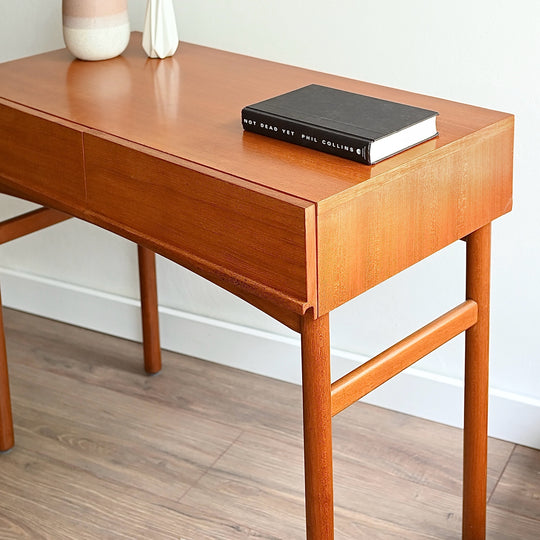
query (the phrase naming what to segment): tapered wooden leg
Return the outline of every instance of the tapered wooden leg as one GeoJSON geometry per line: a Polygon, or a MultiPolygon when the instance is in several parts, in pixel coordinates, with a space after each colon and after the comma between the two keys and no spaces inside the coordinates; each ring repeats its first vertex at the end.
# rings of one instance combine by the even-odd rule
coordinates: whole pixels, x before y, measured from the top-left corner
{"type": "Polygon", "coordinates": [[[302,344],[302,369],[304,437],[305,494],[306,508],[306,527],[308,540],[329,540],[334,538],[333,486],[332,461],[331,391],[329,321],[327,314],[314,321],[309,314],[304,317],[301,330],[302,344]]]}
{"type": "Polygon", "coordinates": [[[0,298],[0,451],[6,451],[13,447],[14,443],[14,437],[12,416],[7,363],[7,359],[1,302],[1,295],[0,298]]]}
{"type": "Polygon", "coordinates": [[[478,322],[466,332],[465,371],[464,457],[463,478],[463,540],[476,540],[485,538],[486,514],[487,448],[488,377],[489,365],[489,317],[491,224],[489,224],[467,236],[467,298],[476,301],[478,305],[478,322]]]}
{"type": "Polygon", "coordinates": [[[144,364],[146,372],[152,374],[159,372],[161,369],[161,355],[159,331],[159,324],[155,256],[154,252],[141,246],[138,246],[138,256],[140,285],[141,307],[143,337],[144,359],[144,364]]]}

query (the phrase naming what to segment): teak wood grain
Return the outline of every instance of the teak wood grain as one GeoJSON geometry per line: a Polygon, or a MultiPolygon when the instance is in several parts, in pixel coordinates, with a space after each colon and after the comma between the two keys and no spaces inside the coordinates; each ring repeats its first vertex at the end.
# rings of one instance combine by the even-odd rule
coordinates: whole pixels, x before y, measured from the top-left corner
{"type": "Polygon", "coordinates": [[[512,158],[513,118],[509,117],[447,146],[380,175],[318,204],[318,241],[319,313],[327,312],[491,221],[494,215],[501,215],[509,211],[512,205],[512,158]]]}
{"type": "Polygon", "coordinates": [[[285,200],[192,169],[187,165],[146,154],[144,149],[134,149],[85,133],[84,142],[88,191],[88,209],[118,223],[122,227],[142,231],[151,238],[157,239],[178,255],[172,259],[188,267],[190,260],[204,260],[212,267],[250,282],[264,284],[266,288],[275,290],[275,297],[281,296],[305,303],[315,295],[313,279],[309,282],[307,278],[314,275],[314,256],[308,253],[308,239],[313,237],[314,216],[313,205],[290,198],[285,200]]]}
{"type": "Polygon", "coordinates": [[[46,194],[69,204],[83,204],[85,199],[85,188],[82,146],[82,133],[77,129],[60,124],[53,119],[47,119],[40,115],[35,115],[28,109],[26,113],[14,104],[5,105],[6,101],[0,100],[0,176],[17,185],[30,186],[39,193],[46,194]]]}
{"type": "MultiPolygon", "coordinates": [[[[513,115],[183,43],[174,57],[160,61],[147,59],[140,45],[141,34],[133,34],[130,46],[122,57],[102,62],[80,62],[61,50],[0,65],[0,191],[22,197],[103,227],[138,243],[142,276],[155,286],[154,251],[180,264],[256,306],[301,335],[304,414],[305,492],[308,539],[333,539],[333,503],[329,312],[384,280],[459,239],[467,236],[467,302],[447,317],[444,332],[433,323],[406,341],[406,354],[395,356],[408,364],[445,336],[448,329],[467,330],[466,343],[464,537],[480,538],[485,530],[486,433],[489,290],[489,229],[491,221],[512,209],[513,115]],[[241,130],[241,107],[312,82],[439,111],[439,136],[371,167],[241,130]]],[[[0,403],[0,424],[4,447],[9,437],[9,397],[0,403]]],[[[377,385],[392,375],[397,365],[387,371],[390,348],[378,372],[377,385]]],[[[147,371],[152,372],[159,368],[159,351],[154,349],[147,354],[147,371]]],[[[6,359],[0,355],[0,387],[8,389],[6,359]]],[[[154,312],[158,302],[154,289],[142,302],[154,312]]],[[[145,336],[156,332],[157,319],[145,317],[145,336]]]]}
{"type": "Polygon", "coordinates": [[[290,313],[302,314],[312,306],[317,316],[327,312],[511,209],[513,116],[507,114],[183,43],[178,55],[160,62],[147,60],[139,47],[140,35],[134,34],[131,46],[123,56],[107,62],[87,63],[72,60],[65,49],[1,65],[0,87],[4,118],[0,125],[0,174],[6,187],[18,186],[33,198],[113,230],[151,247],[275,315],[280,312],[284,322],[298,330],[299,323],[290,313]],[[439,137],[371,167],[242,131],[239,110],[246,104],[313,82],[438,110],[439,137]],[[40,161],[43,170],[37,173],[25,151],[29,129],[42,133],[52,127],[54,137],[45,137],[32,151],[40,161]],[[62,152],[50,152],[40,145],[62,145],[62,152]],[[60,155],[72,165],[57,172],[60,155]],[[200,202],[200,214],[184,214],[200,202]],[[146,209],[138,206],[139,196],[149,203],[146,209]],[[180,235],[176,223],[191,227],[180,235]],[[82,174],[83,145],[86,179],[82,174]],[[228,213],[220,206],[229,201],[228,213]]]}

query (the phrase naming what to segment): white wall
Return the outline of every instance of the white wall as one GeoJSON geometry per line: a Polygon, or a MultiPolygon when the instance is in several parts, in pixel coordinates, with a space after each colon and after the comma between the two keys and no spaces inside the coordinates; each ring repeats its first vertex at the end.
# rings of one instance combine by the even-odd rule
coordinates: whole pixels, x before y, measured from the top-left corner
{"type": "MultiPolygon", "coordinates": [[[[491,434],[540,448],[540,354],[536,340],[540,286],[539,214],[536,209],[540,195],[539,177],[534,162],[540,143],[540,35],[538,31],[540,4],[537,0],[457,0],[446,2],[431,0],[327,1],[272,0],[200,0],[196,2],[175,2],[180,38],[192,42],[514,113],[516,117],[514,212],[494,223],[493,252],[491,387],[493,391],[491,434]]],[[[5,304],[128,336],[139,335],[133,299],[138,298],[135,250],[131,244],[87,224],[72,221],[0,248],[0,264],[5,304]],[[89,314],[87,305],[74,300],[75,296],[100,298],[116,316],[104,326],[102,316],[89,314]],[[119,305],[130,306],[130,319],[121,327],[119,305]],[[67,290],[65,305],[57,300],[67,290]]],[[[163,345],[290,380],[298,380],[298,353],[292,332],[223,291],[161,258],[158,265],[160,302],[164,306],[163,345]],[[245,354],[255,345],[257,353],[245,354]]],[[[335,373],[378,352],[461,301],[464,288],[464,246],[458,243],[399,275],[332,313],[332,345],[337,349],[335,373]]],[[[463,343],[460,337],[416,365],[408,374],[400,376],[390,389],[374,395],[371,401],[437,420],[459,425],[463,343]],[[409,390],[417,387],[425,393],[423,399],[409,390]]],[[[0,61],[62,47],[60,0],[0,1],[0,61]]],[[[132,28],[142,29],[145,1],[129,0],[132,28]]],[[[4,196],[0,200],[0,217],[7,217],[28,206],[4,196]]]]}

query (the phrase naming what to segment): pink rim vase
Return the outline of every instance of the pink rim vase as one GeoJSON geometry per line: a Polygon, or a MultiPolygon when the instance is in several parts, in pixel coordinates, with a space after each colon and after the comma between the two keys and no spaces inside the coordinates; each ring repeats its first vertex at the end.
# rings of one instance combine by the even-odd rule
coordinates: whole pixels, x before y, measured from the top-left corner
{"type": "Polygon", "coordinates": [[[67,48],[75,57],[82,60],[95,61],[113,58],[121,54],[127,47],[130,35],[130,30],[127,7],[127,0],[62,0],[63,29],[64,40],[67,48]]]}

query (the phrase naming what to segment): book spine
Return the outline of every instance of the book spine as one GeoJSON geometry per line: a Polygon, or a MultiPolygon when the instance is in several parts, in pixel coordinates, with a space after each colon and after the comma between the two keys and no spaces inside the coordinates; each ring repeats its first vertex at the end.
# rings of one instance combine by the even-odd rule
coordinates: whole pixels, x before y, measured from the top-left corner
{"type": "Polygon", "coordinates": [[[370,164],[370,149],[371,141],[335,132],[311,125],[302,123],[289,119],[268,114],[247,107],[242,110],[242,125],[245,130],[327,153],[342,157],[365,164],[370,164]]]}

